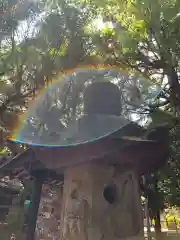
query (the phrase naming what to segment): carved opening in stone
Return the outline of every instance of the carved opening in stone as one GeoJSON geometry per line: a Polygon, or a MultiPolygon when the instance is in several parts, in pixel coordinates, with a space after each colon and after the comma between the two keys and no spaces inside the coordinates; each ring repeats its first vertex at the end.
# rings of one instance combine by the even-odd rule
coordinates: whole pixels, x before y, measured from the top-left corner
{"type": "Polygon", "coordinates": [[[105,185],[103,192],[103,196],[106,201],[110,204],[113,204],[117,202],[118,194],[117,186],[114,184],[110,184],[106,186],[105,185]]]}

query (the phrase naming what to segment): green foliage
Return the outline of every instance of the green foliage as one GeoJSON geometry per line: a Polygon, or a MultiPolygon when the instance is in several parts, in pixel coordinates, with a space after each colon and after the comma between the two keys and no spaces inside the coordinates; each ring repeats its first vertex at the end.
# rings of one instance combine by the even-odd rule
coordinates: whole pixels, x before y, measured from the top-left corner
{"type": "Polygon", "coordinates": [[[150,125],[149,126],[150,129],[159,124],[165,123],[168,124],[168,125],[170,129],[174,127],[178,121],[178,118],[170,113],[168,112],[166,112],[160,109],[156,109],[149,114],[151,115],[149,115],[152,121],[150,125]]]}
{"type": "Polygon", "coordinates": [[[8,156],[8,152],[9,153],[7,148],[5,147],[1,149],[0,150],[0,154],[1,158],[3,156],[8,156]]]}
{"type": "MultiPolygon", "coordinates": [[[[171,128],[171,157],[167,165],[158,174],[159,203],[151,206],[152,209],[163,208],[165,203],[169,205],[179,205],[180,201],[180,167],[179,163],[180,151],[180,135],[177,117],[179,113],[179,100],[180,92],[178,89],[179,84],[175,81],[177,76],[179,82],[180,42],[180,33],[179,29],[180,21],[179,13],[180,1],[176,0],[169,1],[165,0],[152,1],[152,0],[127,0],[123,1],[111,0],[98,1],[100,0],[64,1],[49,1],[45,0],[30,4],[22,4],[18,1],[18,10],[13,12],[10,8],[6,17],[9,22],[11,27],[6,29],[8,31],[2,31],[4,26],[0,27],[0,100],[2,100],[2,104],[0,104],[0,124],[9,134],[11,130],[7,119],[13,119],[13,113],[20,113],[23,108],[27,109],[27,101],[33,98],[40,88],[43,88],[55,76],[61,71],[83,64],[88,64],[90,60],[92,64],[101,63],[116,65],[120,69],[123,67],[132,72],[140,73],[139,82],[139,86],[145,96],[150,91],[149,86],[157,85],[163,89],[163,97],[164,103],[158,100],[155,104],[156,108],[148,117],[152,119],[149,128],[163,122],[167,122],[171,128]],[[38,21],[27,30],[33,30],[37,33],[31,38],[29,33],[22,32],[23,37],[18,39],[16,36],[20,28],[19,27],[23,20],[29,25],[33,18],[38,21]],[[99,28],[96,26],[100,18],[104,22],[103,26],[99,28]],[[42,18],[37,20],[37,12],[42,18]]],[[[57,117],[59,113],[56,108],[50,111],[56,111],[57,117]]],[[[73,112],[70,116],[66,113],[67,118],[72,118],[73,112]]],[[[0,23],[4,14],[4,12],[0,17],[0,23]]],[[[82,92],[81,85],[78,90],[82,92]]],[[[80,112],[81,107],[78,101],[79,106],[80,112]]],[[[69,105],[72,105],[69,99],[69,105]]]]}
{"type": "Polygon", "coordinates": [[[180,218],[172,216],[167,216],[166,219],[169,230],[170,228],[173,229],[171,228],[175,229],[180,227],[180,218]]]}

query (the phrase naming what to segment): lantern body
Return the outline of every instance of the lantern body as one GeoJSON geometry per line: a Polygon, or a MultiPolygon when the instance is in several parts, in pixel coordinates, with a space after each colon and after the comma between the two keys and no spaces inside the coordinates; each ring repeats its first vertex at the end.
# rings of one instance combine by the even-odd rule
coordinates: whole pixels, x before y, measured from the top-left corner
{"type": "Polygon", "coordinates": [[[106,239],[108,240],[137,238],[139,240],[143,235],[143,220],[141,206],[139,186],[137,173],[132,169],[125,172],[120,172],[112,166],[105,164],[92,163],[90,164],[84,164],[80,166],[66,169],[64,173],[64,181],[63,206],[61,220],[61,239],[66,240],[83,240],[87,239],[92,240],[106,239]],[[114,198],[110,195],[114,193],[114,198]]]}

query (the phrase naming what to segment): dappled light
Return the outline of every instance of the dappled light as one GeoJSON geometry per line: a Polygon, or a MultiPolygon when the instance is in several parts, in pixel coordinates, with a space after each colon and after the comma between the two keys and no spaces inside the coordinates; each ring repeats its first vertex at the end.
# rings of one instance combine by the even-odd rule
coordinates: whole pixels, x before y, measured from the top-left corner
{"type": "Polygon", "coordinates": [[[5,240],[112,240],[128,238],[128,240],[170,240],[179,239],[180,225],[180,166],[179,162],[180,150],[180,23],[180,0],[62,0],[0,0],[0,239],[5,240]]]}

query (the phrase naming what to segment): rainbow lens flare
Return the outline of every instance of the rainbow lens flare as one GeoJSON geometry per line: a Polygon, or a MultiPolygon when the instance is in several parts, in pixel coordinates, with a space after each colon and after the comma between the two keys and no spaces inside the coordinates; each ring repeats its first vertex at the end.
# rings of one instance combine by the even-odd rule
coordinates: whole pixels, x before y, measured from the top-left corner
{"type": "MultiPolygon", "coordinates": [[[[136,76],[125,71],[120,70],[116,67],[100,65],[102,66],[92,66],[80,67],[60,74],[43,89],[29,105],[27,112],[23,113],[15,127],[12,135],[9,139],[14,142],[36,146],[57,147],[70,146],[95,141],[108,135],[118,130],[132,121],[142,125],[143,122],[142,115],[144,119],[143,111],[148,108],[149,104],[153,104],[156,100],[157,96],[161,90],[159,86],[141,76],[136,76]],[[83,112],[84,108],[83,95],[88,85],[95,82],[112,82],[119,88],[122,111],[120,117],[112,114],[96,114],[91,116],[83,112]]],[[[105,94],[103,95],[104,101],[112,97],[105,94]]]]}

